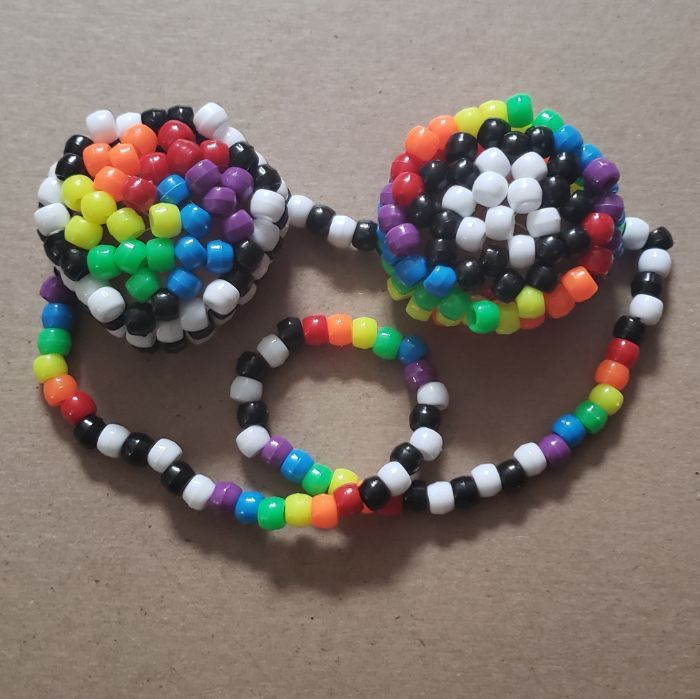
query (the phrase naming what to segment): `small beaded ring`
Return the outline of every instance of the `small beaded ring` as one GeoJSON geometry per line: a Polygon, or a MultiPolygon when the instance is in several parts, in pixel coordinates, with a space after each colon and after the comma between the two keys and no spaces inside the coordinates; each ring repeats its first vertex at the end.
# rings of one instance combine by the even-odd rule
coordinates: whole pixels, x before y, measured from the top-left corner
{"type": "Polygon", "coordinates": [[[229,321],[238,306],[250,301],[289,227],[286,202],[290,192],[280,176],[232,124],[224,108],[211,102],[196,111],[183,105],[115,116],[107,110],[97,110],[86,117],[88,136],[74,134],[66,141],[62,157],[53,165],[38,189],[39,207],[33,216],[48,259],[58,268],[64,283],[112,335],[122,336],[137,349],[176,351],[209,340],[216,326],[229,321]]]}
{"type": "Polygon", "coordinates": [[[343,491],[344,496],[354,498],[359,478],[355,472],[344,468],[332,470],[324,464],[317,463],[308,452],[296,448],[283,436],[269,434],[268,427],[269,411],[263,397],[263,379],[270,369],[280,367],[294,351],[303,346],[328,345],[339,348],[349,346],[370,351],[383,360],[397,360],[403,365],[405,382],[416,394],[417,402],[410,414],[409,425],[413,431],[409,440],[399,445],[391,452],[390,461],[380,472],[388,482],[393,496],[403,495],[422,462],[437,459],[444,445],[440,434],[441,412],[449,406],[449,394],[445,385],[437,380],[436,372],[427,358],[428,347],[422,339],[414,335],[404,336],[396,328],[379,325],[375,319],[368,317],[353,318],[346,314],[328,315],[312,315],[301,319],[294,317],[285,318],[277,324],[277,333],[262,338],[254,352],[246,351],[241,354],[236,365],[237,375],[231,384],[230,397],[238,403],[237,418],[241,431],[235,439],[240,452],[248,458],[258,456],[266,463],[278,469],[287,480],[301,485],[305,492],[312,495],[323,493],[332,494],[342,486],[353,486],[343,491]]]}

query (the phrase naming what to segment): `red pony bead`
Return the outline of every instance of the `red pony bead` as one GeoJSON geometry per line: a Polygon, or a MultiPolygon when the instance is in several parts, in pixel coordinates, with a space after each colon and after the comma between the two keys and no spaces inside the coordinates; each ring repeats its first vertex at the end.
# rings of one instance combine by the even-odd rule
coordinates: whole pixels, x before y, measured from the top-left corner
{"type": "Polygon", "coordinates": [[[333,493],[336,503],[339,515],[343,516],[361,513],[363,507],[363,503],[358,488],[356,484],[346,484],[337,488],[333,493]]]}
{"type": "Polygon", "coordinates": [[[70,425],[75,425],[87,416],[95,413],[97,408],[92,398],[86,392],[78,391],[62,402],[60,406],[61,415],[70,425]]]}
{"type": "Polygon", "coordinates": [[[390,177],[392,180],[402,173],[409,172],[418,173],[422,164],[418,159],[408,153],[404,152],[395,158],[392,162],[390,170],[390,177]]]}
{"type": "Polygon", "coordinates": [[[195,135],[191,128],[184,123],[175,120],[171,120],[164,123],[158,132],[158,145],[162,148],[167,151],[176,140],[181,139],[195,142],[195,135]]]}
{"type": "Polygon", "coordinates": [[[612,217],[606,213],[592,212],[585,217],[582,222],[582,227],[588,235],[592,245],[607,245],[613,238],[615,227],[612,217]]]}
{"type": "Polygon", "coordinates": [[[167,157],[165,153],[154,152],[141,157],[140,162],[141,172],[142,176],[157,185],[170,174],[167,161],[167,157]]]}
{"type": "Polygon", "coordinates": [[[401,207],[407,207],[413,200],[424,192],[424,186],[422,178],[419,174],[410,172],[405,172],[396,177],[392,184],[392,196],[396,204],[401,207]]]}
{"type": "Polygon", "coordinates": [[[302,319],[302,326],[304,335],[305,343],[311,346],[317,346],[329,343],[329,338],[327,318],[322,315],[312,315],[302,319]]]}
{"type": "Polygon", "coordinates": [[[176,139],[167,150],[167,162],[171,172],[184,176],[187,171],[197,162],[201,159],[201,153],[198,145],[192,141],[184,139],[176,139]]]}
{"type": "Polygon", "coordinates": [[[619,363],[623,364],[629,368],[633,367],[636,363],[639,357],[640,349],[636,343],[620,338],[615,338],[607,345],[606,358],[619,363]]]}
{"type": "Polygon", "coordinates": [[[122,201],[125,205],[134,209],[143,214],[147,214],[150,206],[157,202],[158,194],[156,187],[152,181],[141,177],[131,176],[127,178],[123,190],[122,201]]]}
{"type": "Polygon", "coordinates": [[[202,159],[207,159],[214,163],[221,172],[225,171],[229,166],[229,150],[227,145],[223,141],[209,140],[204,140],[199,146],[202,159]]]}
{"type": "Polygon", "coordinates": [[[613,263],[613,254],[611,250],[598,246],[593,246],[579,259],[579,263],[589,271],[591,275],[599,277],[605,277],[609,272],[613,263]]]}

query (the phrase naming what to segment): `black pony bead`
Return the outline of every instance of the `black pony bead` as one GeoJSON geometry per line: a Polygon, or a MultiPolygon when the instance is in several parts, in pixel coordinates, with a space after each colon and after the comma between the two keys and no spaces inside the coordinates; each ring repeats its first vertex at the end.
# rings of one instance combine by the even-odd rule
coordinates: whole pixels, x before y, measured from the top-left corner
{"type": "Polygon", "coordinates": [[[642,293],[660,298],[663,290],[663,278],[659,274],[652,272],[639,272],[634,277],[631,284],[631,292],[633,296],[642,293]]]}
{"type": "Polygon", "coordinates": [[[105,421],[97,415],[92,414],[84,418],[77,423],[74,428],[73,433],[77,441],[84,446],[91,449],[95,449],[99,437],[105,426],[105,421]]]}
{"type": "Polygon", "coordinates": [[[563,240],[558,236],[552,235],[538,237],[535,242],[535,254],[537,261],[544,265],[553,266],[563,258],[567,252],[567,248],[563,240]]]}
{"type": "Polygon", "coordinates": [[[154,319],[162,321],[176,320],[179,315],[179,298],[172,292],[166,288],[161,288],[153,294],[149,301],[153,311],[154,319]]]}
{"type": "Polygon", "coordinates": [[[549,175],[558,175],[564,178],[570,184],[574,183],[580,174],[580,167],[577,159],[575,155],[568,151],[562,151],[553,155],[548,162],[548,171],[549,175]]]}
{"type": "Polygon", "coordinates": [[[488,245],[482,249],[479,259],[479,263],[484,274],[488,276],[499,276],[506,270],[508,263],[508,251],[506,248],[493,245],[488,245]]]}
{"type": "Polygon", "coordinates": [[[156,324],[156,320],[152,306],[146,303],[133,303],[125,310],[125,323],[127,332],[132,335],[141,336],[145,336],[154,331],[156,324]]]}
{"type": "Polygon", "coordinates": [[[92,140],[86,136],[78,134],[74,134],[68,138],[64,146],[64,154],[68,153],[72,153],[76,155],[81,156],[86,147],[93,144],[92,140]]]}
{"type": "Polygon", "coordinates": [[[258,156],[253,146],[246,142],[238,142],[229,147],[229,165],[232,167],[239,167],[246,170],[252,175],[258,164],[258,156]]]}
{"type": "Polygon", "coordinates": [[[184,123],[194,130],[195,130],[194,119],[194,109],[190,106],[177,105],[170,107],[167,111],[167,120],[176,120],[184,123]]]}
{"type": "Polygon", "coordinates": [[[503,490],[512,490],[518,488],[524,484],[527,479],[526,473],[521,464],[515,459],[509,459],[497,465],[497,469],[502,483],[503,490]]]}
{"type": "Polygon", "coordinates": [[[239,292],[241,296],[244,296],[250,289],[254,281],[251,272],[240,265],[241,264],[234,263],[234,269],[221,277],[233,285],[239,292]]]}
{"type": "Polygon", "coordinates": [[[390,455],[390,460],[400,463],[406,470],[410,474],[416,473],[423,461],[423,457],[420,451],[414,446],[407,441],[396,446],[392,451],[390,455]]]}
{"type": "Polygon", "coordinates": [[[455,270],[457,277],[457,281],[461,289],[466,292],[474,291],[482,287],[484,280],[484,273],[480,265],[476,260],[467,259],[460,262],[457,266],[455,270]]]}
{"type": "Polygon", "coordinates": [[[550,175],[540,182],[542,193],[542,207],[553,207],[560,208],[570,199],[570,186],[567,180],[562,175],[550,175]]]}
{"type": "Polygon", "coordinates": [[[262,164],[257,167],[253,173],[254,183],[256,189],[266,189],[274,191],[278,190],[282,183],[282,179],[277,170],[266,164],[262,164]]]}
{"type": "Polygon", "coordinates": [[[125,314],[123,313],[118,316],[118,317],[111,321],[102,324],[104,328],[110,331],[114,331],[122,328],[125,324],[125,314]]]}
{"type": "Polygon", "coordinates": [[[64,252],[60,259],[60,265],[61,269],[68,278],[73,281],[78,281],[87,275],[89,272],[87,261],[87,255],[85,251],[72,246],[69,246],[64,252]]]}
{"type": "Polygon", "coordinates": [[[474,160],[476,157],[478,143],[476,138],[470,134],[465,132],[456,132],[450,136],[445,147],[445,159],[450,164],[463,158],[474,160]]]}
{"type": "MultiPolygon", "coordinates": [[[[258,266],[262,260],[264,255],[264,251],[256,242],[251,239],[247,239],[242,241],[235,246],[235,260],[239,266],[252,273],[258,266]]],[[[239,287],[239,292],[242,290],[239,287]]]]}
{"type": "Polygon", "coordinates": [[[630,341],[636,344],[640,344],[644,337],[645,331],[645,326],[639,318],[623,315],[616,322],[614,326],[613,333],[614,337],[630,341]]]}
{"type": "Polygon", "coordinates": [[[381,509],[389,501],[391,494],[385,483],[377,476],[373,476],[362,481],[359,487],[359,492],[362,500],[368,508],[374,511],[381,509]]]}
{"type": "Polygon", "coordinates": [[[547,127],[541,126],[535,126],[527,129],[526,133],[530,139],[530,146],[531,150],[537,153],[544,158],[550,157],[554,151],[554,140],[552,130],[547,127]]]}
{"type": "Polygon", "coordinates": [[[500,148],[512,163],[522,155],[530,150],[530,139],[525,133],[514,131],[507,132],[501,141],[500,148]]]}
{"type": "Polygon", "coordinates": [[[63,231],[59,231],[48,236],[43,241],[43,245],[45,253],[49,260],[55,265],[59,265],[63,254],[72,246],[65,240],[63,231]]]}
{"type": "Polygon", "coordinates": [[[445,238],[432,238],[426,242],[425,251],[425,255],[427,263],[431,267],[438,265],[443,265],[451,267],[455,266],[457,260],[458,250],[456,241],[445,238]]]}
{"type": "Polygon", "coordinates": [[[427,484],[421,480],[415,480],[404,494],[403,499],[404,508],[413,511],[425,511],[428,507],[427,484]]]}
{"type": "Polygon", "coordinates": [[[565,229],[558,236],[564,244],[567,255],[576,255],[586,250],[590,244],[590,238],[584,229],[578,225],[565,229]]]}
{"type": "Polygon", "coordinates": [[[154,440],[146,434],[134,432],[129,435],[122,446],[120,454],[123,460],[132,465],[137,466],[145,466],[147,462],[147,456],[154,444],[154,440]]]}
{"type": "Polygon", "coordinates": [[[452,479],[450,482],[452,487],[456,508],[463,508],[467,507],[479,500],[479,492],[475,482],[471,476],[462,476],[452,479]]]}
{"type": "Polygon", "coordinates": [[[304,336],[303,327],[300,319],[296,317],[289,317],[282,320],[277,323],[277,334],[288,349],[292,350],[301,346],[304,344],[304,336]]]}
{"type": "Polygon", "coordinates": [[[560,213],[561,217],[573,224],[579,224],[587,215],[593,211],[593,202],[589,196],[582,190],[578,190],[570,195],[567,201],[561,206],[560,213]]]}
{"type": "Polygon", "coordinates": [[[501,143],[505,135],[511,130],[508,122],[498,118],[490,118],[485,120],[479,129],[477,136],[477,141],[483,148],[498,147],[501,143]]]}
{"type": "Polygon", "coordinates": [[[529,285],[545,293],[553,291],[557,284],[559,277],[557,272],[554,268],[536,263],[528,270],[526,278],[529,285]]]}
{"type": "Polygon", "coordinates": [[[175,461],[161,474],[161,483],[168,491],[177,495],[181,495],[190,480],[194,477],[195,473],[189,464],[183,461],[175,461]]]}
{"type": "Polygon", "coordinates": [[[474,182],[480,173],[474,164],[473,160],[465,157],[450,164],[449,169],[449,178],[451,182],[471,189],[474,182]]]}
{"type": "Polygon", "coordinates": [[[170,353],[177,353],[183,350],[187,347],[187,341],[184,336],[178,340],[174,342],[161,342],[160,345],[165,352],[170,353]]]}
{"type": "Polygon", "coordinates": [[[263,378],[270,367],[264,358],[258,352],[244,351],[239,357],[236,363],[236,372],[238,375],[259,380],[263,378]]]}
{"type": "Polygon", "coordinates": [[[439,192],[447,188],[448,184],[448,164],[442,160],[433,160],[426,163],[420,168],[420,172],[423,182],[425,191],[430,194],[439,192]]]}
{"type": "Polygon", "coordinates": [[[237,421],[241,428],[246,428],[252,425],[266,425],[269,418],[269,413],[267,405],[264,400],[259,400],[239,404],[237,410],[237,421]]]}
{"type": "Polygon", "coordinates": [[[329,232],[331,222],[336,213],[332,208],[322,205],[316,205],[310,210],[306,223],[306,227],[309,232],[318,237],[327,237],[329,232]]]}
{"type": "Polygon", "coordinates": [[[377,226],[376,222],[367,220],[357,222],[352,241],[352,246],[358,250],[367,251],[372,251],[377,249],[377,226]]]}
{"type": "Polygon", "coordinates": [[[168,116],[166,110],[153,108],[143,111],[141,114],[141,122],[157,133],[163,124],[168,120],[168,116]]]}
{"type": "Polygon", "coordinates": [[[674,242],[671,234],[666,228],[662,226],[651,231],[643,249],[658,248],[667,250],[673,247],[674,242]]]}
{"type": "Polygon", "coordinates": [[[434,216],[431,225],[432,234],[436,238],[448,239],[452,240],[456,238],[457,230],[462,220],[461,216],[455,212],[447,209],[442,209],[434,216]]]}
{"type": "Polygon", "coordinates": [[[441,422],[441,411],[433,405],[423,404],[420,403],[415,405],[410,414],[409,419],[409,425],[412,431],[422,427],[427,427],[435,430],[439,429],[441,422]]]}
{"type": "Polygon", "coordinates": [[[507,270],[493,281],[492,288],[492,292],[497,299],[505,303],[509,303],[513,301],[524,287],[525,281],[519,273],[513,270],[507,270]]]}
{"type": "Polygon", "coordinates": [[[406,210],[406,214],[407,220],[413,224],[421,231],[426,232],[430,227],[435,216],[440,209],[434,199],[425,194],[421,194],[410,203],[406,210]]]}
{"type": "Polygon", "coordinates": [[[58,161],[55,167],[55,175],[57,179],[64,180],[73,175],[82,174],[87,174],[83,161],[81,156],[70,152],[64,154],[58,161]]]}

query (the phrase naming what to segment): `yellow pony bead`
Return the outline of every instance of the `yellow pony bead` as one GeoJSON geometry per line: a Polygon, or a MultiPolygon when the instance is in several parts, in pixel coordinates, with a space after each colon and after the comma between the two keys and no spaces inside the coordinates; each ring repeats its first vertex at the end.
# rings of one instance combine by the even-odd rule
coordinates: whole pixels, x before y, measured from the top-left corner
{"type": "Polygon", "coordinates": [[[109,216],[106,223],[109,233],[119,242],[140,237],[145,232],[146,228],[143,218],[133,209],[127,207],[117,210],[109,216]]]}
{"type": "Polygon", "coordinates": [[[616,388],[608,384],[601,383],[596,385],[591,391],[589,395],[589,400],[603,409],[608,416],[613,415],[619,411],[623,404],[624,400],[623,394],[616,388]]]}
{"type": "Polygon", "coordinates": [[[117,209],[117,205],[115,200],[109,193],[102,191],[93,191],[84,195],[80,202],[81,212],[84,218],[91,222],[102,225],[106,223],[108,219],[117,209]]]}
{"type": "Polygon", "coordinates": [[[285,498],[284,514],[287,525],[294,527],[305,527],[311,525],[311,507],[312,499],[310,495],[299,493],[294,493],[285,498]]]}
{"type": "Polygon", "coordinates": [[[479,105],[479,110],[482,115],[483,120],[494,118],[498,118],[508,122],[507,106],[505,102],[500,100],[490,100],[479,105]]]}
{"type": "Polygon", "coordinates": [[[430,317],[432,313],[432,310],[424,309],[417,305],[415,301],[411,298],[406,306],[406,313],[412,318],[416,320],[423,321],[427,321],[430,317]]]}
{"type": "Polygon", "coordinates": [[[378,325],[375,319],[367,317],[360,317],[354,319],[352,323],[352,343],[354,347],[361,349],[369,349],[373,347],[377,335],[378,325]]]}
{"type": "Polygon", "coordinates": [[[387,281],[387,290],[389,295],[392,300],[397,301],[404,300],[411,296],[411,292],[401,292],[396,286],[393,279],[390,276],[387,281]]]}
{"type": "Polygon", "coordinates": [[[68,373],[68,367],[65,359],[62,355],[56,354],[47,354],[38,356],[34,359],[33,368],[36,379],[42,384],[51,379],[68,373]]]}
{"type": "Polygon", "coordinates": [[[340,468],[334,470],[327,493],[331,494],[338,488],[349,483],[352,484],[356,484],[359,480],[359,476],[350,469],[340,468]]]}
{"type": "Polygon", "coordinates": [[[434,320],[435,324],[445,327],[453,327],[461,324],[461,318],[456,320],[445,317],[439,310],[435,312],[434,320]]]}
{"type": "Polygon", "coordinates": [[[63,182],[61,190],[61,194],[65,204],[71,209],[75,211],[80,211],[80,203],[82,198],[90,192],[94,191],[94,187],[92,179],[85,175],[72,175],[63,182]]]}
{"type": "Polygon", "coordinates": [[[485,118],[477,107],[469,107],[461,110],[454,116],[455,121],[459,130],[470,134],[475,137],[477,136],[479,130],[485,118]]]}
{"type": "Polygon", "coordinates": [[[178,206],[166,203],[159,203],[151,206],[149,210],[149,221],[152,234],[158,238],[173,238],[180,234],[181,230],[181,218],[178,206]]]}
{"type": "Polygon", "coordinates": [[[520,328],[520,317],[517,304],[514,301],[509,303],[498,303],[500,311],[499,323],[495,331],[497,334],[506,335],[516,333],[520,328]]]}
{"type": "Polygon", "coordinates": [[[101,225],[87,220],[79,215],[74,215],[68,222],[65,228],[64,236],[66,241],[80,248],[88,250],[99,244],[102,240],[103,230],[101,225]]]}
{"type": "Polygon", "coordinates": [[[530,319],[538,318],[545,313],[545,299],[543,293],[534,287],[526,285],[519,293],[515,300],[518,312],[519,318],[530,319]]]}

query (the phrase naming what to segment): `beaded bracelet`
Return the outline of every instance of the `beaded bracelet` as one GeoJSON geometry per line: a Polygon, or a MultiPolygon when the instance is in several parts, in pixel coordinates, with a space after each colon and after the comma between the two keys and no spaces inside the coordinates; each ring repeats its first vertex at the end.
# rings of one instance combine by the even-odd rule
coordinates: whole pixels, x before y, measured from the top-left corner
{"type": "Polygon", "coordinates": [[[286,201],[290,192],[281,177],[232,125],[224,108],[210,102],[195,112],[191,107],[181,106],[113,116],[107,109],[93,112],[85,119],[89,136],[73,135],[65,143],[63,156],[53,165],[38,189],[39,206],[33,217],[47,256],[60,270],[62,281],[111,334],[125,337],[132,346],[146,350],[180,351],[190,342],[196,344],[210,338],[216,326],[229,320],[237,307],[251,300],[288,228],[286,201]],[[105,230],[118,245],[104,243],[105,230]]]}
{"type": "MultiPolygon", "coordinates": [[[[393,480],[400,478],[405,491],[423,460],[432,461],[441,454],[443,442],[439,432],[441,412],[449,406],[449,394],[444,384],[438,381],[433,366],[426,358],[428,347],[422,339],[413,335],[404,337],[396,328],[378,325],[376,320],[368,317],[352,318],[345,313],[330,316],[314,315],[301,319],[293,317],[283,319],[277,325],[277,334],[265,336],[258,344],[255,352],[247,351],[241,354],[236,364],[237,375],[231,386],[230,397],[238,403],[237,417],[241,430],[236,439],[238,449],[248,458],[259,456],[266,463],[277,468],[286,479],[300,484],[306,493],[313,495],[323,492],[331,494],[347,483],[356,486],[359,481],[357,474],[348,469],[329,469],[326,465],[317,463],[308,452],[294,448],[285,437],[269,434],[267,427],[269,416],[267,405],[263,400],[263,380],[269,369],[281,367],[293,351],[303,346],[328,345],[339,348],[348,346],[371,351],[382,360],[398,360],[404,367],[404,376],[407,386],[416,392],[417,403],[410,413],[409,424],[413,432],[409,440],[397,446],[392,452],[391,461],[401,459],[404,466],[387,465],[381,473],[397,472],[393,480]]],[[[343,496],[354,497],[354,489],[343,491],[343,496]]]]}

